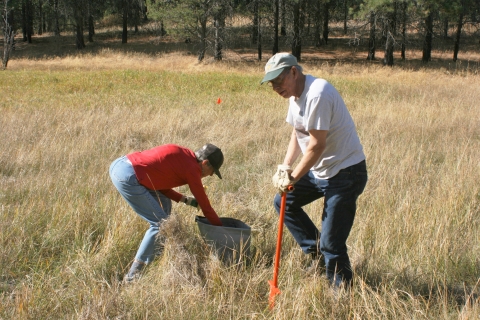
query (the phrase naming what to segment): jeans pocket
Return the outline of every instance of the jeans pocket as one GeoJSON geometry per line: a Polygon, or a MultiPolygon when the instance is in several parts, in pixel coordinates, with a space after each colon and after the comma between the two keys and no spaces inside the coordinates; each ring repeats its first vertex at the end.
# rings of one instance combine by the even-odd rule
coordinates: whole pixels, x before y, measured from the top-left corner
{"type": "Polygon", "coordinates": [[[124,161],[124,157],[118,159],[113,162],[110,168],[110,174],[111,178],[116,180],[120,182],[129,182],[132,178],[132,176],[136,176],[132,166],[124,161]]]}

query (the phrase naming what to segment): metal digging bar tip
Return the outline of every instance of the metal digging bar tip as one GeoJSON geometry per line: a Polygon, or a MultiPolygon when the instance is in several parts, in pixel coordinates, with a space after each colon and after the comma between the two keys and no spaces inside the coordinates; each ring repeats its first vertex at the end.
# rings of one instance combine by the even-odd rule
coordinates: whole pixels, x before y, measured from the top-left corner
{"type": "MultiPolygon", "coordinates": [[[[283,229],[284,220],[286,201],[286,194],[284,191],[281,195],[281,202],[279,219],[278,232],[275,260],[274,268],[273,279],[268,281],[270,286],[269,303],[270,310],[274,308],[275,300],[276,295],[280,294],[281,292],[278,287],[278,277],[279,265],[281,252],[283,229]]],[[[293,186],[289,186],[287,190],[291,191],[293,190],[293,186]]]]}

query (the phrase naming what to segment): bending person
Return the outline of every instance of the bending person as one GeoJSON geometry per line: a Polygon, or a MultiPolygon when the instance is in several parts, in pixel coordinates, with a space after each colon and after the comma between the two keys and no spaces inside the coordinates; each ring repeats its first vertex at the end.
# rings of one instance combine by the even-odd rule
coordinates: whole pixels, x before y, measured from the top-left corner
{"type": "Polygon", "coordinates": [[[200,206],[204,215],[212,225],[221,226],[222,224],[217,214],[211,205],[203,187],[202,178],[215,174],[221,179],[219,169],[223,163],[224,159],[221,149],[211,144],[206,144],[200,149],[194,152],[186,148],[173,144],[166,144],[145,151],[132,153],[117,159],[111,164],[109,172],[112,182],[122,196],[138,215],[149,223],[150,227],[146,232],[129,271],[124,280],[129,282],[137,278],[145,265],[150,263],[154,260],[155,238],[159,231],[159,227],[163,221],[167,219],[171,212],[172,201],[181,202],[194,207],[200,206]],[[188,185],[194,197],[183,195],[172,189],[183,185],[188,185]]]}

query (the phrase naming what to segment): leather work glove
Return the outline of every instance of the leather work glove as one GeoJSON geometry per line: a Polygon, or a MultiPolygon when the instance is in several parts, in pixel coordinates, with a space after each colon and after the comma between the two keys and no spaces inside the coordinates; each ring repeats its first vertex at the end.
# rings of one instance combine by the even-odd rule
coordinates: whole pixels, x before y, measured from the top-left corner
{"type": "Polygon", "coordinates": [[[198,204],[197,200],[193,197],[187,196],[183,196],[183,197],[181,201],[185,203],[187,205],[189,205],[198,209],[198,204]]]}
{"type": "Polygon", "coordinates": [[[290,176],[290,175],[292,171],[291,167],[287,165],[278,165],[278,166],[277,170],[275,174],[272,178],[273,186],[277,189],[279,193],[285,192],[289,192],[293,191],[293,185],[296,181],[292,180],[290,176]],[[292,186],[290,190],[289,191],[289,186],[292,186]]]}

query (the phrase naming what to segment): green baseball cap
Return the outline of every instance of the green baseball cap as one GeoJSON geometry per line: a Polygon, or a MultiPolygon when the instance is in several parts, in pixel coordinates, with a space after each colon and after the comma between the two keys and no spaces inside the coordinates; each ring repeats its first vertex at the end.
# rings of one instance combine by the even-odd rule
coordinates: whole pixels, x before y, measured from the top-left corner
{"type": "Polygon", "coordinates": [[[279,76],[284,70],[286,68],[294,66],[298,68],[302,72],[302,68],[298,64],[296,57],[289,53],[277,53],[269,59],[265,66],[265,75],[261,83],[267,82],[273,80],[279,76]]]}

